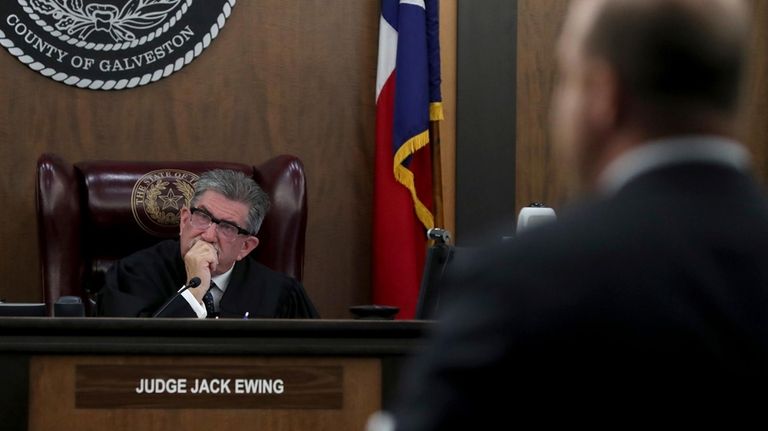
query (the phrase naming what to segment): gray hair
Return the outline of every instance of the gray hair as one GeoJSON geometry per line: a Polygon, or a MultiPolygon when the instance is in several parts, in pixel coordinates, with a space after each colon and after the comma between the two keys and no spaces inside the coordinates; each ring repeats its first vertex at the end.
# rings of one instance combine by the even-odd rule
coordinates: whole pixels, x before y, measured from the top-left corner
{"type": "Polygon", "coordinates": [[[203,193],[210,190],[219,193],[230,200],[243,203],[248,206],[249,210],[246,228],[253,234],[257,233],[270,206],[269,196],[265,193],[253,179],[238,171],[218,169],[203,173],[195,184],[195,193],[189,205],[195,206],[203,193]]]}

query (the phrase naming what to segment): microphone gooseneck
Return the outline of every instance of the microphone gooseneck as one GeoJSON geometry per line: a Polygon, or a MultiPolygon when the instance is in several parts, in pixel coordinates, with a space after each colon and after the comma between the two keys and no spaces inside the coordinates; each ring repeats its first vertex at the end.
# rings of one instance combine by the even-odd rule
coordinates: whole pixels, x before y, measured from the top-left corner
{"type": "Polygon", "coordinates": [[[153,318],[158,316],[179,296],[185,291],[189,289],[198,287],[201,283],[201,279],[198,277],[193,277],[168,300],[164,303],[162,307],[152,315],[153,318]]]}

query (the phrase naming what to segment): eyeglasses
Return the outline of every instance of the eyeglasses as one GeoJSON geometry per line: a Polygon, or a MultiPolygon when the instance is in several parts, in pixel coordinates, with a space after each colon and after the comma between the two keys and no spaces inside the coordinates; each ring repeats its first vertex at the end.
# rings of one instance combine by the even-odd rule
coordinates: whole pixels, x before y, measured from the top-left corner
{"type": "Polygon", "coordinates": [[[238,234],[248,236],[252,235],[252,233],[232,223],[215,218],[209,212],[204,209],[195,207],[191,207],[190,210],[191,214],[190,221],[193,227],[200,229],[208,229],[212,223],[216,224],[216,231],[226,240],[234,240],[238,234]]]}

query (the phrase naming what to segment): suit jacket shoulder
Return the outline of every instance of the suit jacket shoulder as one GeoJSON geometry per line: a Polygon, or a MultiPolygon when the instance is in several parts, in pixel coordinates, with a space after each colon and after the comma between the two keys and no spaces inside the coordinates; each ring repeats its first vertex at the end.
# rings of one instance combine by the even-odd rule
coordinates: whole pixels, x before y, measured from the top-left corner
{"type": "Polygon", "coordinates": [[[530,397],[543,403],[580,400],[591,403],[581,392],[558,399],[552,397],[565,387],[599,389],[630,406],[643,395],[634,389],[659,383],[653,397],[668,396],[669,383],[677,379],[746,374],[768,375],[768,320],[764,311],[764,299],[768,294],[768,205],[760,189],[748,175],[729,168],[698,163],[657,169],[633,180],[612,197],[594,201],[561,216],[559,222],[534,229],[508,243],[479,253],[472,269],[458,275],[449,298],[445,298],[432,342],[404,379],[404,394],[398,407],[398,429],[470,429],[507,420],[508,399],[496,395],[506,390],[523,391],[544,388],[543,398],[530,397]]]}

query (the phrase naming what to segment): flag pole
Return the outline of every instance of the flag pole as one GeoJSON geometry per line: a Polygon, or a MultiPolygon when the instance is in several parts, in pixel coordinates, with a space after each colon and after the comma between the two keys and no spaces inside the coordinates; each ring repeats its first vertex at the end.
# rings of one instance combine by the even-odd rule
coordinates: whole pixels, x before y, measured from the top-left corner
{"type": "Polygon", "coordinates": [[[434,208],[434,215],[435,227],[444,228],[444,212],[443,201],[441,156],[440,135],[440,121],[429,121],[429,133],[432,162],[432,188],[434,208]]]}

